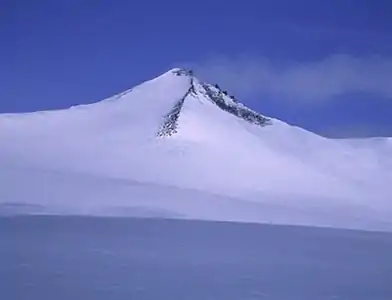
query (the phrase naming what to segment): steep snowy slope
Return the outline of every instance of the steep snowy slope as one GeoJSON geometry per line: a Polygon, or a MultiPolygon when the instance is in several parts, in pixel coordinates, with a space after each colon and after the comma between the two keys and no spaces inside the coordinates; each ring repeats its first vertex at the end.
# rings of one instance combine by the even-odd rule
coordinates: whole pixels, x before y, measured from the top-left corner
{"type": "Polygon", "coordinates": [[[247,108],[218,87],[201,82],[188,70],[174,69],[123,93],[94,104],[77,106],[64,110],[0,115],[0,207],[4,213],[27,212],[147,215],[209,219],[324,225],[348,227],[387,228],[392,217],[392,140],[386,139],[357,141],[327,139],[277,120],[263,116],[247,108]]]}

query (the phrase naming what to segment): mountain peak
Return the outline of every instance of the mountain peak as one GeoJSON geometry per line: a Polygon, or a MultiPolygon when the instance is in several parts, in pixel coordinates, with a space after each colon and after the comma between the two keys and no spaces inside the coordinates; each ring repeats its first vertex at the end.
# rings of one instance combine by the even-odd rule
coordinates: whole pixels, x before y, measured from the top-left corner
{"type": "Polygon", "coordinates": [[[170,72],[178,76],[193,76],[193,70],[184,68],[174,68],[169,71],[170,72]]]}
{"type": "Polygon", "coordinates": [[[156,77],[157,78],[165,77],[169,75],[184,76],[191,77],[195,74],[194,73],[192,69],[183,68],[179,67],[174,67],[176,68],[172,68],[164,72],[156,77]]]}
{"type": "Polygon", "coordinates": [[[304,224],[357,226],[392,227],[391,185],[392,179],[392,144],[387,140],[348,141],[327,139],[277,120],[266,117],[248,108],[218,85],[204,82],[195,77],[189,69],[175,68],[151,80],[147,81],[105,101],[64,110],[17,115],[0,115],[0,212],[41,211],[51,213],[122,213],[131,215],[140,211],[169,212],[170,216],[202,219],[256,222],[262,221],[304,224]]]}
{"type": "Polygon", "coordinates": [[[218,84],[214,84],[214,85],[200,81],[194,75],[193,71],[189,69],[179,68],[174,68],[165,73],[166,74],[171,73],[177,76],[185,76],[189,78],[189,84],[188,88],[181,98],[175,103],[165,116],[160,128],[157,133],[157,136],[162,137],[172,136],[173,134],[178,133],[179,121],[185,102],[189,100],[192,101],[197,100],[199,104],[214,104],[215,110],[223,111],[247,122],[261,127],[271,124],[271,119],[264,116],[259,113],[252,110],[237,100],[235,96],[231,95],[225,90],[221,89],[218,84]]]}

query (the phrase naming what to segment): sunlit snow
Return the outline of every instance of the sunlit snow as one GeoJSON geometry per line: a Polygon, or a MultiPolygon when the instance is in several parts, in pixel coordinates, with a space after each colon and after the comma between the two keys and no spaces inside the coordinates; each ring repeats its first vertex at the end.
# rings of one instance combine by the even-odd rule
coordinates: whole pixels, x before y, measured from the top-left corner
{"type": "Polygon", "coordinates": [[[227,95],[222,93],[222,104],[234,109],[234,114],[214,103],[206,92],[205,85],[192,75],[179,69],[174,69],[123,93],[90,105],[82,105],[63,110],[0,115],[0,212],[5,214],[26,213],[88,214],[101,215],[127,215],[255,222],[264,222],[377,229],[392,229],[392,140],[385,138],[357,140],[342,140],[328,139],[275,119],[265,117],[266,123],[261,125],[251,121],[261,117],[227,95]],[[158,135],[171,111],[177,112],[172,135],[158,135]],[[180,109],[172,109],[183,98],[180,109]]]}

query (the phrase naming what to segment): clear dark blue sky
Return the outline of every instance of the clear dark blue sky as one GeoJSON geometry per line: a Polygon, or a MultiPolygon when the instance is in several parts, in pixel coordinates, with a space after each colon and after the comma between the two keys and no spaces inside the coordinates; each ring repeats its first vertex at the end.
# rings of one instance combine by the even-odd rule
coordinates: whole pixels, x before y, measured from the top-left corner
{"type": "Polygon", "coordinates": [[[75,104],[95,102],[131,87],[155,76],[174,66],[192,66],[202,78],[219,83],[251,107],[264,113],[323,134],[337,136],[392,135],[392,2],[387,0],[341,0],[319,1],[308,0],[238,1],[215,1],[211,0],[185,1],[112,0],[90,1],[75,0],[59,1],[1,0],[0,5],[0,112],[20,112],[69,107],[75,104]]]}

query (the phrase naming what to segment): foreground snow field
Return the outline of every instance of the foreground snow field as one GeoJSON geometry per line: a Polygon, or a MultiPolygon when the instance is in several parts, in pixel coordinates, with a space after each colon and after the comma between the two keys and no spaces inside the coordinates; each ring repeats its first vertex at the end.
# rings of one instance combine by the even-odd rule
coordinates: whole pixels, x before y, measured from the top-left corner
{"type": "Polygon", "coordinates": [[[392,229],[392,139],[384,138],[335,140],[322,137],[305,130],[259,114],[247,108],[217,86],[201,82],[187,70],[173,69],[160,76],[115,96],[90,105],[82,105],[62,110],[0,115],[0,214],[35,213],[121,215],[257,222],[264,222],[373,229],[392,229]]]}
{"type": "Polygon", "coordinates": [[[206,299],[227,300],[330,300],[334,299],[355,300],[392,300],[392,256],[392,233],[355,231],[339,229],[311,228],[292,226],[175,220],[57,216],[23,216],[18,217],[0,217],[0,288],[2,299],[35,300],[46,299],[67,300],[71,299],[118,300],[136,299],[140,300],[173,299],[202,300],[206,299]]]}

